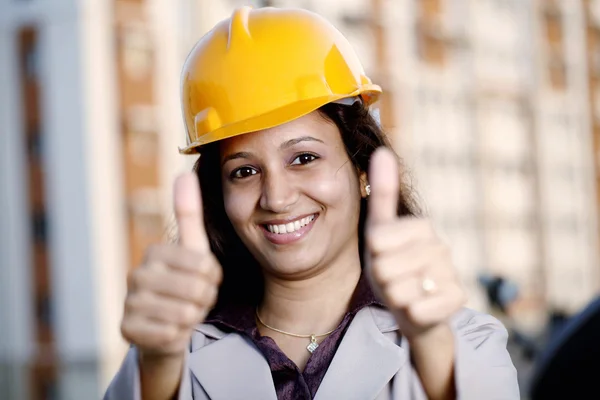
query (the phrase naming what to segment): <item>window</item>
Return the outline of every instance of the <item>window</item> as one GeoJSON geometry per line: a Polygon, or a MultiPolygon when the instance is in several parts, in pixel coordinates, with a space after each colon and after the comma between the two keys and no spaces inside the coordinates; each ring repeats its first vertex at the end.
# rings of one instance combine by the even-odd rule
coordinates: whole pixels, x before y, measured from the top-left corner
{"type": "Polygon", "coordinates": [[[46,295],[40,295],[37,300],[37,308],[36,310],[38,321],[43,324],[50,329],[51,329],[53,325],[52,310],[52,306],[50,298],[46,295]]]}
{"type": "Polygon", "coordinates": [[[32,43],[31,47],[28,47],[24,56],[25,58],[25,70],[24,68],[25,76],[29,79],[36,79],[39,75],[39,53],[36,44],[32,43]]]}
{"type": "Polygon", "coordinates": [[[274,1],[272,0],[255,0],[251,2],[256,8],[263,7],[270,7],[275,6],[274,1]]]}
{"type": "Polygon", "coordinates": [[[46,242],[47,236],[47,220],[45,212],[41,211],[35,211],[32,219],[33,229],[33,237],[35,242],[39,242],[43,243],[46,242]]]}
{"type": "Polygon", "coordinates": [[[42,138],[40,133],[38,129],[33,129],[28,136],[27,147],[28,145],[28,151],[30,159],[35,159],[40,160],[43,150],[42,138]]]}

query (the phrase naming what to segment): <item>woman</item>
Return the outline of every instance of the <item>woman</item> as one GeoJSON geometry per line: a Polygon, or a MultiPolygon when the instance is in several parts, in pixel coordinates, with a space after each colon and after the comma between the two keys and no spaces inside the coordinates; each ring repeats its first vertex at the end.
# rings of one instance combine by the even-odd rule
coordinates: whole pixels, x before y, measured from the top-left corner
{"type": "Polygon", "coordinates": [[[217,26],[196,45],[185,64],[182,79],[182,101],[189,142],[183,153],[201,153],[193,173],[178,177],[174,189],[174,204],[179,236],[178,244],[151,247],[143,265],[130,274],[121,332],[134,345],[107,392],[106,399],[454,399],[518,399],[516,373],[506,349],[507,331],[494,318],[462,308],[465,297],[451,264],[450,254],[426,220],[416,217],[415,205],[400,178],[398,162],[369,108],[382,90],[368,79],[348,42],[333,26],[315,14],[301,10],[241,8],[217,26]]]}

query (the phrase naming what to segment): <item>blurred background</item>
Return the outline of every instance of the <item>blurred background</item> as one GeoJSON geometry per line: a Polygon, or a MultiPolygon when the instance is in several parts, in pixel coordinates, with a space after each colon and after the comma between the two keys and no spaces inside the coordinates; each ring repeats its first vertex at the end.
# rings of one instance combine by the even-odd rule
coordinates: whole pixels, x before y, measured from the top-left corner
{"type": "Polygon", "coordinates": [[[524,399],[536,356],[560,323],[581,309],[600,293],[598,214],[600,201],[600,0],[0,0],[0,399],[99,399],[118,367],[127,348],[119,333],[127,271],[139,263],[146,245],[163,240],[171,217],[171,185],[175,175],[190,168],[195,158],[178,155],[177,147],[186,143],[179,105],[179,72],[188,52],[201,35],[239,6],[296,6],[316,11],[332,21],[353,43],[370,77],[386,91],[378,106],[383,124],[410,171],[424,207],[453,247],[455,260],[471,299],[468,306],[498,315],[511,331],[510,349],[519,370],[524,399]]]}

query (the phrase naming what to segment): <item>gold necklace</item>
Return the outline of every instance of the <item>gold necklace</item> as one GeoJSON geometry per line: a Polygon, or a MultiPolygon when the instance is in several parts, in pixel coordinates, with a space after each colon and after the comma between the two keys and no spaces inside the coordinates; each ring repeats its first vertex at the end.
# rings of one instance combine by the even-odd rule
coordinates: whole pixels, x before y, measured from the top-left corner
{"type": "Polygon", "coordinates": [[[312,354],[319,346],[316,339],[320,337],[326,336],[334,332],[337,328],[322,334],[314,334],[304,335],[296,334],[288,332],[272,327],[268,325],[261,319],[257,308],[255,309],[256,316],[260,324],[273,331],[286,335],[299,338],[309,338],[311,343],[306,347],[308,351],[312,354]]]}

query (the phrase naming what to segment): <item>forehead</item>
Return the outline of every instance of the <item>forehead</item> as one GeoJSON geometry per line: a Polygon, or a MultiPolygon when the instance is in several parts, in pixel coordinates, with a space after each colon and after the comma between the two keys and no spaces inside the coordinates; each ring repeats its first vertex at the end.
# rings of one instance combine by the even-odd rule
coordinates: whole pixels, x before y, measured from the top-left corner
{"type": "Polygon", "coordinates": [[[308,136],[320,140],[328,145],[337,145],[341,143],[341,138],[340,133],[337,127],[334,123],[323,116],[317,110],[311,113],[281,125],[271,128],[259,131],[241,135],[226,139],[221,142],[221,154],[232,152],[244,151],[244,149],[252,148],[265,149],[274,147],[278,147],[283,143],[296,138],[308,136]]]}

